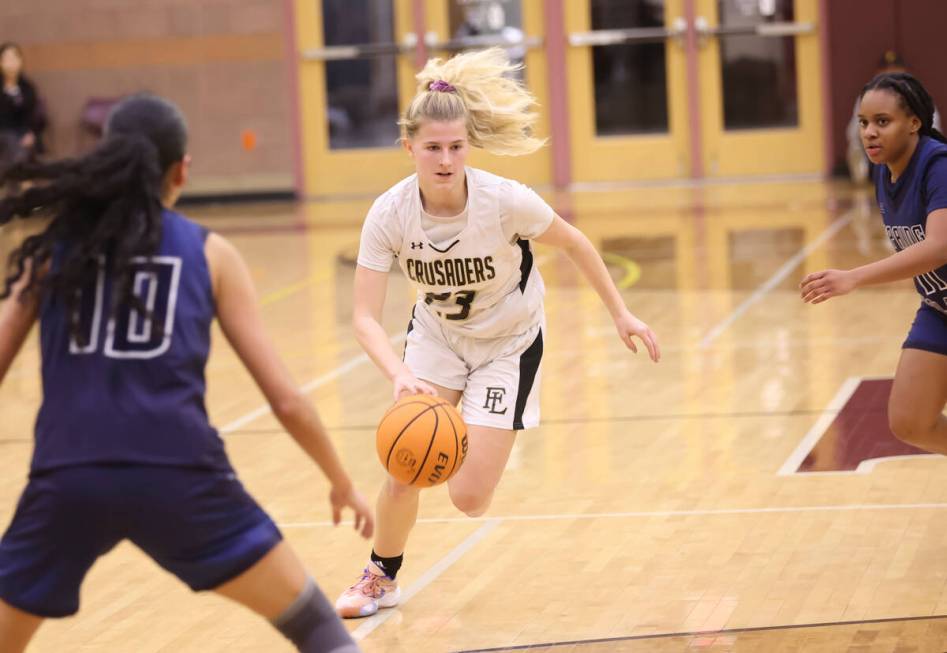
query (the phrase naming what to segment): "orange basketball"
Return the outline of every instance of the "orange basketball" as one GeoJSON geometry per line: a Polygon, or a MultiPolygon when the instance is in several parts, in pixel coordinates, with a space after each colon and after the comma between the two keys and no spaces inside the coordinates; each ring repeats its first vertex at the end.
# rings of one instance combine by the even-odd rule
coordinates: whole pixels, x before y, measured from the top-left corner
{"type": "Polygon", "coordinates": [[[376,433],[376,446],[381,463],[394,478],[402,483],[419,487],[428,487],[444,483],[461,467],[467,452],[467,428],[455,407],[442,398],[426,395],[414,395],[401,398],[382,417],[376,433]]]}

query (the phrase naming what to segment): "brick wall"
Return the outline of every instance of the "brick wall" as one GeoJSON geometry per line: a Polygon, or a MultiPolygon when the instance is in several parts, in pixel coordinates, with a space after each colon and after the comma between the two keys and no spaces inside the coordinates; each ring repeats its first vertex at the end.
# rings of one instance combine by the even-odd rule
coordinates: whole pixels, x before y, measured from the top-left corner
{"type": "Polygon", "coordinates": [[[277,0],[36,0],[5,0],[0,6],[0,40],[13,40],[23,45],[26,73],[34,79],[47,105],[52,120],[48,138],[52,155],[70,155],[88,148],[92,141],[79,128],[82,106],[91,97],[112,97],[143,90],[160,94],[179,104],[188,119],[191,133],[190,149],[194,159],[191,193],[290,190],[294,187],[294,163],[291,48],[286,32],[288,4],[277,0]],[[256,135],[256,148],[249,151],[243,148],[241,133],[251,129],[256,135]]]}

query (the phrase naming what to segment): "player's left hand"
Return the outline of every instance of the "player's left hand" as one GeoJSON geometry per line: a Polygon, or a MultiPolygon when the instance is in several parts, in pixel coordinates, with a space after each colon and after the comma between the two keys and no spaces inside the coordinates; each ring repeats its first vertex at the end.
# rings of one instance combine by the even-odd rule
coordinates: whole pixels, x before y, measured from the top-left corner
{"type": "Polygon", "coordinates": [[[857,281],[851,271],[830,269],[807,275],[800,284],[801,296],[804,302],[815,304],[821,303],[832,297],[844,295],[855,289],[857,281]]]}
{"type": "Polygon", "coordinates": [[[354,513],[354,526],[363,538],[371,538],[374,528],[374,520],[372,508],[361,494],[350,483],[341,487],[333,486],[330,492],[330,502],[332,509],[334,525],[338,525],[341,521],[343,509],[348,508],[352,509],[354,513]]]}
{"type": "Polygon", "coordinates": [[[615,319],[615,325],[620,337],[627,347],[637,354],[638,349],[633,337],[638,337],[648,350],[651,360],[657,363],[660,359],[660,349],[657,337],[648,325],[626,310],[620,316],[615,319]]]}

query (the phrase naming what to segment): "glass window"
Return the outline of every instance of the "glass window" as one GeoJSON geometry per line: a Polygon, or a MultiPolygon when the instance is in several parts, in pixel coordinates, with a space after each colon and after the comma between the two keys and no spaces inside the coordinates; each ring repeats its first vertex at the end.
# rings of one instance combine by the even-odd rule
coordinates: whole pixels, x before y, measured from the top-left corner
{"type": "Polygon", "coordinates": [[[448,0],[450,40],[469,39],[474,41],[479,38],[494,39],[510,44],[506,49],[511,61],[525,66],[526,46],[521,43],[524,39],[521,0],[448,0]]]}
{"type": "MultiPolygon", "coordinates": [[[[396,147],[398,137],[398,95],[395,54],[369,57],[325,61],[328,133],[331,149],[343,149],[377,147],[396,147]]],[[[394,42],[393,0],[322,0],[325,46],[362,45],[394,42]]]]}
{"type": "MultiPolygon", "coordinates": [[[[665,42],[623,44],[593,47],[593,57],[596,133],[600,135],[663,133],[668,132],[668,111],[665,42]]],[[[659,27],[665,26],[664,2],[660,0],[591,0],[591,22],[593,30],[659,27]]]]}
{"type": "MultiPolygon", "coordinates": [[[[795,38],[791,36],[781,37],[769,37],[754,35],[722,35],[720,40],[721,74],[723,82],[724,126],[729,130],[798,126],[798,104],[796,76],[795,38]]],[[[753,27],[762,23],[794,21],[793,0],[719,0],[720,25],[724,27],[753,27]]]]}

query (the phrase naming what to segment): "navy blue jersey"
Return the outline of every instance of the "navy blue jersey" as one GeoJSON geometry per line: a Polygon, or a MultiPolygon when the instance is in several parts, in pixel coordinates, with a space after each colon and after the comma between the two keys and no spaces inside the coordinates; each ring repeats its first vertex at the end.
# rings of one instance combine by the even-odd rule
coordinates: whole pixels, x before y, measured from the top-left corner
{"type": "Polygon", "coordinates": [[[45,302],[40,311],[40,337],[42,357],[43,401],[36,423],[36,441],[32,465],[33,473],[59,467],[97,463],[123,463],[183,466],[230,470],[221,439],[208,420],[204,404],[205,386],[204,372],[210,345],[210,328],[216,311],[205,250],[206,231],[177,213],[164,210],[162,240],[156,255],[149,260],[137,259],[132,279],[134,292],[150,311],[150,315],[125,307],[110,317],[112,284],[103,261],[95,283],[82,290],[80,320],[83,336],[80,340],[70,336],[64,303],[53,298],[45,302]]]}
{"type": "MultiPolygon", "coordinates": [[[[909,164],[896,182],[892,184],[887,166],[875,166],[874,177],[877,199],[888,236],[898,252],[925,239],[928,214],[936,210],[947,208],[947,145],[928,137],[921,137],[909,164]]],[[[924,303],[947,315],[947,264],[936,270],[914,277],[915,285],[924,303]]]]}

